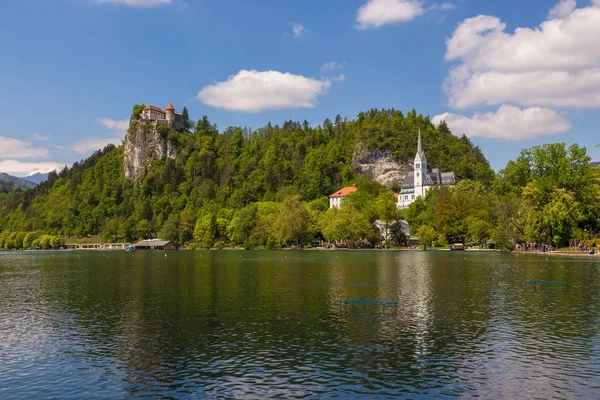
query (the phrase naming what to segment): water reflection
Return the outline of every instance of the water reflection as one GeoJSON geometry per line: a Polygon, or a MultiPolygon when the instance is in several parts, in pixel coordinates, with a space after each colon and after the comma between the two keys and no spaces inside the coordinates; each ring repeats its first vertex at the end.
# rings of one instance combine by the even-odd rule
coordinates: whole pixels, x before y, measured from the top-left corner
{"type": "Polygon", "coordinates": [[[368,397],[470,395],[485,397],[593,397],[600,385],[598,317],[598,261],[503,254],[461,254],[445,252],[189,252],[165,253],[0,253],[0,283],[3,288],[0,304],[0,379],[5,398],[60,397],[98,397],[107,398],[162,396],[179,398],[200,397],[368,397]],[[397,313],[383,317],[379,311],[339,313],[338,302],[349,297],[398,301],[397,313]],[[569,281],[568,290],[547,288],[535,291],[521,282],[535,279],[569,281]]]}

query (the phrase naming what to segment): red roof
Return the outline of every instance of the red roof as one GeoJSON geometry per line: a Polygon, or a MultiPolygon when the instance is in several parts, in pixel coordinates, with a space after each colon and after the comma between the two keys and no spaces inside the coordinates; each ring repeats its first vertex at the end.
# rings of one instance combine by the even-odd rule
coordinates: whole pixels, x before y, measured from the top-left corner
{"type": "Polygon", "coordinates": [[[169,104],[166,108],[166,110],[174,110],[174,106],[170,103],[169,104]]]}
{"type": "Polygon", "coordinates": [[[398,193],[394,193],[394,196],[397,201],[399,197],[399,194],[398,193]]]}
{"type": "Polygon", "coordinates": [[[336,192],[329,196],[330,197],[344,197],[348,195],[357,191],[357,188],[353,185],[354,186],[345,187],[336,192]]]}
{"type": "Polygon", "coordinates": [[[146,110],[152,110],[157,111],[163,113],[166,112],[160,108],[153,106],[147,106],[143,109],[146,110]]]}

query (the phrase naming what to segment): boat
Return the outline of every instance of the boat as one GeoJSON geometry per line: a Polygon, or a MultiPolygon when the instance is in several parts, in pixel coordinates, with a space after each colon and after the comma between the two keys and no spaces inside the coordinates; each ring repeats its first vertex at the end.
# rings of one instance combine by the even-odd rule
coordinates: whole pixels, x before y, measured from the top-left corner
{"type": "Polygon", "coordinates": [[[463,251],[465,250],[465,246],[461,243],[455,243],[451,245],[450,250],[453,251],[463,251]]]}
{"type": "Polygon", "coordinates": [[[134,246],[129,245],[127,246],[126,247],[126,251],[129,252],[135,251],[135,250],[134,246]]]}

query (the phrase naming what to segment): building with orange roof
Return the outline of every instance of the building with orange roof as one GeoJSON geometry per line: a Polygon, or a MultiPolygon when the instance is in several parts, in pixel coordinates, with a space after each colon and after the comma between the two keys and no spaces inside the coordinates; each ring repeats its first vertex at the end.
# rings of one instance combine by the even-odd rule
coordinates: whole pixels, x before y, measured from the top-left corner
{"type": "Polygon", "coordinates": [[[356,186],[352,184],[352,186],[342,188],[329,196],[330,200],[330,208],[339,208],[341,205],[342,199],[343,199],[350,194],[356,192],[357,190],[356,186]]]}
{"type": "Polygon", "coordinates": [[[174,107],[170,102],[167,107],[164,109],[154,106],[149,105],[144,108],[141,113],[140,118],[142,122],[153,122],[157,124],[165,124],[172,128],[172,129],[181,130],[183,126],[183,121],[182,114],[176,112],[174,107]]]}

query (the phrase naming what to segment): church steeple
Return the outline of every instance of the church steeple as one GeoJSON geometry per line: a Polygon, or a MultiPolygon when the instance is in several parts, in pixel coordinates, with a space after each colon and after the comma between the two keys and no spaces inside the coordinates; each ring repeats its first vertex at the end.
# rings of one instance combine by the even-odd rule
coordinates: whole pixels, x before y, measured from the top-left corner
{"type": "Polygon", "coordinates": [[[418,142],[417,155],[422,158],[423,156],[422,142],[421,133],[421,129],[419,125],[418,138],[418,142]]]}
{"type": "Polygon", "coordinates": [[[420,126],[419,125],[418,140],[417,153],[414,160],[414,191],[416,196],[423,196],[425,191],[424,187],[426,183],[427,165],[427,161],[423,150],[422,143],[422,139],[420,126]]]}

